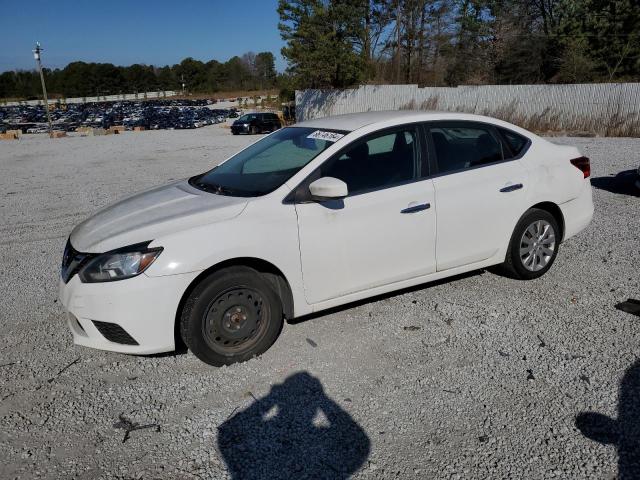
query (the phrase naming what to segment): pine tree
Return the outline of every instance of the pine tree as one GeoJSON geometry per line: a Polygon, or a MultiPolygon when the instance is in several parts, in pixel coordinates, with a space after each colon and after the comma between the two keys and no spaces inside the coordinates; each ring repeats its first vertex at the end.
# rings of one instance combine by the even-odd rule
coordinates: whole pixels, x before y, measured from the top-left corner
{"type": "Polygon", "coordinates": [[[296,79],[299,85],[309,88],[342,88],[356,84],[365,78],[366,61],[355,49],[355,41],[362,38],[361,25],[363,2],[351,0],[331,0],[327,2],[320,0],[280,0],[278,10],[280,17],[279,29],[282,37],[287,43],[281,52],[289,63],[289,71],[296,79]]]}

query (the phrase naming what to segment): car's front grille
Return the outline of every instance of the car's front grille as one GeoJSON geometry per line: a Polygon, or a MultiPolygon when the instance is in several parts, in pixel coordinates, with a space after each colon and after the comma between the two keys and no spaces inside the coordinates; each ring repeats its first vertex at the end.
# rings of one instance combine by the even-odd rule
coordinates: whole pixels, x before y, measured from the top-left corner
{"type": "Polygon", "coordinates": [[[93,320],[93,323],[101,334],[109,341],[116,343],[128,345],[139,345],[139,343],[134,339],[119,325],[114,323],[98,321],[93,320]]]}
{"type": "Polygon", "coordinates": [[[62,261],[61,274],[62,280],[66,283],[91,259],[95,256],[95,254],[79,252],[73,248],[69,239],[65,247],[62,261]]]}

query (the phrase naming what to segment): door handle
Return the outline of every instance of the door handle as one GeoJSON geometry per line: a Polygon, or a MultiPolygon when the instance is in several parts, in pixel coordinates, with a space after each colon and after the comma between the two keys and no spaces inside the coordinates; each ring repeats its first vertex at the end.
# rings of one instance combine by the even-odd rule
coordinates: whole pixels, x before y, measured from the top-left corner
{"type": "Polygon", "coordinates": [[[430,207],[430,203],[419,204],[415,205],[413,204],[414,202],[407,207],[399,212],[405,214],[409,213],[413,213],[429,209],[430,207]]]}
{"type": "Polygon", "coordinates": [[[507,192],[511,192],[523,188],[523,184],[519,183],[520,184],[514,184],[504,187],[500,189],[500,192],[506,193],[507,192]]]}

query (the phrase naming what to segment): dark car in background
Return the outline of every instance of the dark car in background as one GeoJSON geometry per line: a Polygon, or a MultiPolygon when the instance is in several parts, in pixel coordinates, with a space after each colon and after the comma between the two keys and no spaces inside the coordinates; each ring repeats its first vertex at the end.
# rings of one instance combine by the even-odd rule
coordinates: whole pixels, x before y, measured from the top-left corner
{"type": "Polygon", "coordinates": [[[274,131],[282,127],[279,117],[273,113],[248,113],[250,114],[245,114],[233,122],[231,128],[232,134],[236,135],[240,133],[254,134],[274,131]]]}

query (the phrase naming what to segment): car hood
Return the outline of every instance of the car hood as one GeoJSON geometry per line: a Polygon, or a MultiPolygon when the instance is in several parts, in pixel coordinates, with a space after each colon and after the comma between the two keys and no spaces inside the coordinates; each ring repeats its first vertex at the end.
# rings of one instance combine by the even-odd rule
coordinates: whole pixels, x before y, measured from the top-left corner
{"type": "Polygon", "coordinates": [[[93,253],[101,253],[126,246],[156,239],[164,235],[175,233],[194,227],[230,219],[240,214],[248,202],[248,198],[224,196],[201,191],[191,186],[186,179],[156,188],[135,195],[104,208],[77,226],[71,233],[70,240],[73,247],[80,252],[93,253]]]}

